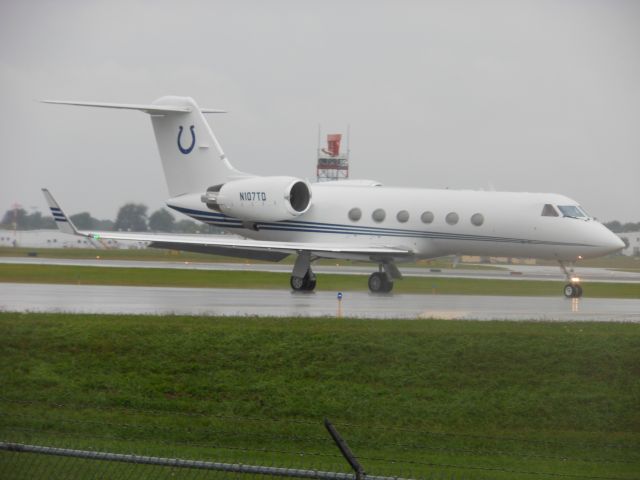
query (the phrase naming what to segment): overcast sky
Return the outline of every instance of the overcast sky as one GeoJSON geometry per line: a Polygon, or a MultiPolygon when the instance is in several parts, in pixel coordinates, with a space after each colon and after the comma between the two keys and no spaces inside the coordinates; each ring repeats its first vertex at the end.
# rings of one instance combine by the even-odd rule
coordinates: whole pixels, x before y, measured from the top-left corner
{"type": "Polygon", "coordinates": [[[351,128],[351,178],[377,179],[386,185],[562,193],[575,199],[600,220],[640,221],[640,1],[513,1],[172,1],[0,1],[0,212],[9,209],[14,202],[46,212],[40,188],[48,186],[70,214],[86,210],[100,218],[112,218],[125,201],[145,202],[154,211],[168,196],[150,122],[145,113],[44,105],[37,99],[68,99],[146,104],[163,95],[191,95],[202,107],[225,108],[231,113],[207,117],[231,161],[239,170],[266,175],[292,175],[314,180],[318,125],[327,133],[351,128]]]}

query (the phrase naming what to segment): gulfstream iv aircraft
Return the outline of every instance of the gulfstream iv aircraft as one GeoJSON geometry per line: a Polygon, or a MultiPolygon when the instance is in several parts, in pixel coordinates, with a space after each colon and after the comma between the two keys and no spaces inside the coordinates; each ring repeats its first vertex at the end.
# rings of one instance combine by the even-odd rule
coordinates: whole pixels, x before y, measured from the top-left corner
{"type": "Polygon", "coordinates": [[[377,264],[378,268],[368,279],[371,292],[390,292],[395,279],[402,278],[397,263],[451,255],[526,257],[559,261],[567,277],[564,294],[569,297],[581,297],[582,290],[570,267],[576,260],[600,256],[620,250],[624,245],[619,238],[585,212],[576,201],[558,194],[444,190],[386,187],[376,182],[347,180],[309,184],[306,180],[289,176],[256,176],[236,170],[227,158],[203,114],[221,111],[199,108],[192,98],[167,96],[147,105],[53,101],[45,102],[81,106],[139,110],[150,115],[170,196],[166,203],[171,209],[208,224],[217,226],[245,238],[216,235],[187,235],[150,233],[78,231],[46,189],[44,193],[59,228],[65,232],[97,239],[144,241],[153,247],[278,261],[292,254],[296,256],[290,283],[295,291],[312,291],[317,285],[311,262],[321,258],[364,260],[377,264]]]}

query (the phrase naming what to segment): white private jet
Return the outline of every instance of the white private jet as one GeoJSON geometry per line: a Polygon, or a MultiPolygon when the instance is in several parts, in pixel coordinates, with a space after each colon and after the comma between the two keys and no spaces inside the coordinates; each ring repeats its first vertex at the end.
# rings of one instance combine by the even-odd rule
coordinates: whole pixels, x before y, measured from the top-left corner
{"type": "Polygon", "coordinates": [[[368,285],[372,292],[390,292],[394,281],[402,277],[396,263],[453,255],[526,257],[558,261],[568,279],[563,291],[566,297],[581,297],[582,289],[571,267],[576,260],[601,256],[620,250],[625,245],[618,237],[586,213],[576,201],[558,194],[444,190],[386,187],[375,181],[346,180],[311,184],[303,179],[287,176],[256,176],[238,171],[231,165],[203,115],[222,111],[201,108],[189,97],[165,96],[148,105],[60,101],[44,102],[80,106],[138,110],[150,114],[170,196],[166,203],[169,208],[203,222],[245,237],[240,239],[219,235],[188,235],[153,233],[78,231],[47,190],[43,190],[55,220],[62,231],[91,238],[150,242],[151,247],[278,261],[292,254],[297,256],[290,281],[294,291],[312,291],[317,285],[311,262],[321,258],[362,260],[377,263],[379,267],[369,278],[368,285]]]}

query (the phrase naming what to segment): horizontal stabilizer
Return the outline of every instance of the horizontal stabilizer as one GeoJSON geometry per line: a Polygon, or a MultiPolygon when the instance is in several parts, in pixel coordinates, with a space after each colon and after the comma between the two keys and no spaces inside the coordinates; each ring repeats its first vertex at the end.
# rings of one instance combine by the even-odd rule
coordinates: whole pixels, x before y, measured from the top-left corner
{"type": "MultiPolygon", "coordinates": [[[[93,107],[132,110],[138,110],[149,114],[162,115],[178,113],[190,113],[193,108],[186,106],[158,105],[130,104],[95,102],[62,101],[56,100],[42,100],[42,103],[93,107]]],[[[223,110],[203,108],[199,110],[203,113],[227,113],[223,110]]]]}

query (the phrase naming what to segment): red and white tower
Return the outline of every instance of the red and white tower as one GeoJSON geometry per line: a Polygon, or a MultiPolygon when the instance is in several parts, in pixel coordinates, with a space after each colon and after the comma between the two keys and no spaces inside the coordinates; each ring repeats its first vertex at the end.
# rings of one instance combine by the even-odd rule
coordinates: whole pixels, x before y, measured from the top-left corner
{"type": "Polygon", "coordinates": [[[342,134],[327,134],[327,148],[320,148],[320,136],[319,138],[317,168],[317,182],[343,180],[349,178],[349,159],[348,136],[347,137],[347,145],[346,152],[340,153],[342,134]]]}

